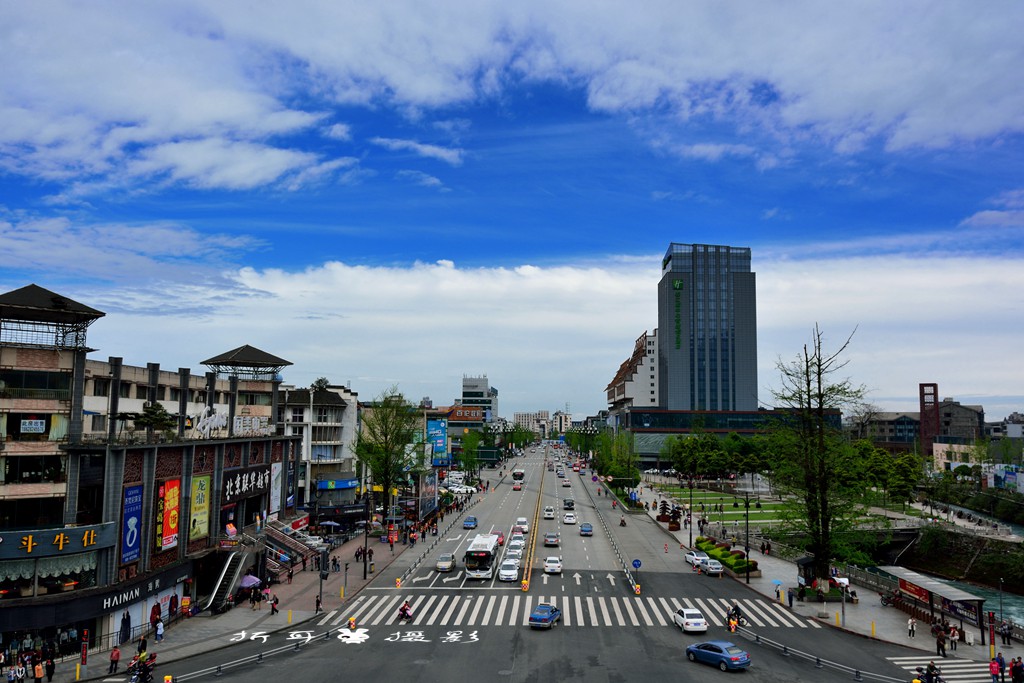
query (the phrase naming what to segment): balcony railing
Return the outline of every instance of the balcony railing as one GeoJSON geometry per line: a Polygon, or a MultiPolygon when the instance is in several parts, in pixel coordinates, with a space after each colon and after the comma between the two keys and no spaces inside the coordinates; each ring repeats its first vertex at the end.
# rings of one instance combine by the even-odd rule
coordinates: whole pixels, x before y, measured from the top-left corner
{"type": "Polygon", "coordinates": [[[66,401],[71,401],[71,389],[41,389],[8,387],[4,387],[0,392],[0,398],[66,401]]]}

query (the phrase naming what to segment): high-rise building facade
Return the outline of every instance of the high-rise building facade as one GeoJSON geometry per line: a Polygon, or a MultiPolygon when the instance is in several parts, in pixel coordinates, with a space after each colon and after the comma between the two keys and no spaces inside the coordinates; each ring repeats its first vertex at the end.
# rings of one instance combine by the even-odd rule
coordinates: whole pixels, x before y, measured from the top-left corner
{"type": "Polygon", "coordinates": [[[669,410],[753,411],[758,409],[755,273],[751,271],[751,253],[749,248],[709,245],[671,243],[663,260],[662,275],[658,288],[658,386],[660,407],[669,410]]]}

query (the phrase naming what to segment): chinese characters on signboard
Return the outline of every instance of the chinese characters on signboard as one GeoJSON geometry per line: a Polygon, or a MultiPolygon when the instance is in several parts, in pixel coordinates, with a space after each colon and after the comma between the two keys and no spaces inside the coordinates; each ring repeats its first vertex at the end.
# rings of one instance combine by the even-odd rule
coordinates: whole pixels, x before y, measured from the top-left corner
{"type": "Polygon", "coordinates": [[[233,423],[233,436],[266,436],[271,435],[273,428],[271,427],[269,417],[263,416],[235,416],[233,423]]]}
{"type": "Polygon", "coordinates": [[[270,465],[259,465],[251,467],[228,471],[224,473],[222,503],[226,504],[250,497],[266,493],[269,489],[271,477],[270,465]]]}
{"type": "Polygon", "coordinates": [[[114,521],[103,524],[0,533],[0,560],[51,557],[97,550],[102,547],[114,547],[117,536],[117,525],[114,521]]]}
{"type": "Polygon", "coordinates": [[[159,485],[156,507],[156,531],[154,538],[157,551],[167,550],[176,547],[178,543],[178,538],[180,507],[180,478],[166,481],[159,485]]]}
{"type": "Polygon", "coordinates": [[[189,536],[189,540],[196,540],[208,537],[209,533],[209,521],[211,478],[210,474],[193,477],[191,487],[191,506],[189,536]]]}

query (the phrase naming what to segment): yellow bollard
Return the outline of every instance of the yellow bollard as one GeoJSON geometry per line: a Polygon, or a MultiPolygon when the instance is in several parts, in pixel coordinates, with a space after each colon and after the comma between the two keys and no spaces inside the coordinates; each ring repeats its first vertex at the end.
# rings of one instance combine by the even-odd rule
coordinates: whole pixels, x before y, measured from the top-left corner
{"type": "Polygon", "coordinates": [[[835,617],[836,627],[840,626],[840,614],[841,613],[837,612],[835,613],[835,617]]]}
{"type": "Polygon", "coordinates": [[[874,621],[872,621],[871,624],[871,636],[873,639],[876,635],[876,625],[874,621]]]}
{"type": "Polygon", "coordinates": [[[521,590],[526,593],[529,589],[529,581],[524,579],[521,583],[521,590]]]}
{"type": "Polygon", "coordinates": [[[395,579],[395,587],[400,589],[402,585],[402,581],[400,577],[395,579]]]}
{"type": "Polygon", "coordinates": [[[640,595],[641,593],[641,587],[638,583],[634,585],[635,596],[636,595],[640,595]]]}
{"type": "Polygon", "coordinates": [[[344,601],[345,597],[344,592],[344,586],[342,586],[339,591],[341,600],[344,601]]]}
{"type": "Polygon", "coordinates": [[[80,667],[81,667],[80,663],[76,663],[76,668],[75,681],[80,680],[81,670],[80,672],[80,667]]]}
{"type": "Polygon", "coordinates": [[[290,608],[287,612],[287,623],[290,625],[292,622],[292,611],[290,608]]]}

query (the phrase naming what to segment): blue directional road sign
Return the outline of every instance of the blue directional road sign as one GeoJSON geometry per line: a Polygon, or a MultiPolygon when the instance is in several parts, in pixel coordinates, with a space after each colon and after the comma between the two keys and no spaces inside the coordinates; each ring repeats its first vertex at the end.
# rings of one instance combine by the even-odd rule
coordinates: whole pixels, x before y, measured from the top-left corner
{"type": "Polygon", "coordinates": [[[632,561],[632,565],[635,569],[639,569],[641,566],[641,562],[639,559],[635,559],[632,561]]]}

